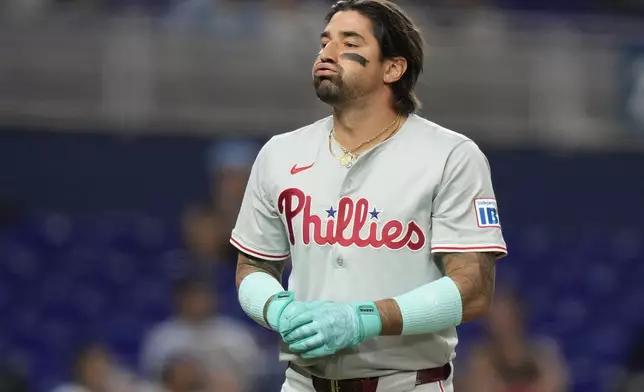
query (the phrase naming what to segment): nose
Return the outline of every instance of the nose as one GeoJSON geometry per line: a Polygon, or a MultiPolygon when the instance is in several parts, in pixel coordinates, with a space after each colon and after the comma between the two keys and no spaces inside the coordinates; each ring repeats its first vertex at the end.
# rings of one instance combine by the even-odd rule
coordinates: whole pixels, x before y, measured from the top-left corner
{"type": "Polygon", "coordinates": [[[337,44],[336,44],[332,41],[331,41],[324,46],[320,52],[320,59],[322,62],[335,63],[337,62],[337,44]]]}

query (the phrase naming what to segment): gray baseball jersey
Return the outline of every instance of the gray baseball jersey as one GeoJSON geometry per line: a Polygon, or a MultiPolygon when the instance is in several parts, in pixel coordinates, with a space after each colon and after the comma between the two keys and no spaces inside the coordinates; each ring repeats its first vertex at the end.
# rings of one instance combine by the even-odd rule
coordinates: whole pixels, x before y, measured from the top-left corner
{"type": "MultiPolygon", "coordinates": [[[[266,260],[292,259],[292,270],[288,283],[297,300],[372,301],[397,296],[442,277],[430,254],[439,252],[506,252],[487,159],[474,142],[464,136],[441,127],[416,115],[411,115],[395,135],[361,155],[350,168],[343,167],[329,151],[328,145],[333,119],[329,117],[296,131],[275,136],[262,148],[254,164],[231,241],[241,252],[266,260]]],[[[355,348],[330,357],[311,362],[303,361],[283,348],[281,359],[295,361],[317,376],[332,379],[380,376],[403,370],[415,370],[441,366],[453,359],[457,338],[455,327],[432,334],[411,336],[384,336],[365,341],[355,348]]]]}

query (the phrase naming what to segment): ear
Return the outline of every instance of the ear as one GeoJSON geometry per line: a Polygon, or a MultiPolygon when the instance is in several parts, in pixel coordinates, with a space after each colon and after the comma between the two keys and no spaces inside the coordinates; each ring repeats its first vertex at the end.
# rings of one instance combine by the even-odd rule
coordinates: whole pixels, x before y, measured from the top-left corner
{"type": "Polygon", "coordinates": [[[396,58],[389,59],[385,61],[385,66],[384,70],[383,81],[387,84],[395,83],[403,76],[406,71],[407,67],[407,62],[405,58],[401,57],[394,57],[396,58]]]}

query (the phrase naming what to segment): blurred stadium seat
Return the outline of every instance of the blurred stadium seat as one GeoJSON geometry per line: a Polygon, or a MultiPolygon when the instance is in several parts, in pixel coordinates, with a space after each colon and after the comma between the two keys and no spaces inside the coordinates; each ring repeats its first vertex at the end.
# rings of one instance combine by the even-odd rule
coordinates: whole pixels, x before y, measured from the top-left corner
{"type": "MultiPolygon", "coordinates": [[[[2,352],[17,356],[28,363],[42,391],[65,375],[64,359],[69,358],[79,338],[101,338],[108,342],[128,365],[135,366],[141,337],[145,330],[168,314],[170,285],[176,274],[172,264],[173,247],[178,239],[165,236],[162,243],[157,241],[163,234],[163,222],[139,214],[111,214],[89,219],[78,219],[58,214],[28,216],[3,233],[0,242],[2,258],[0,277],[0,319],[13,321],[3,327],[2,352]]],[[[570,363],[573,377],[579,390],[592,390],[593,385],[604,384],[606,375],[602,370],[618,366],[629,336],[623,331],[644,322],[644,314],[637,310],[644,301],[644,287],[641,283],[644,255],[644,231],[612,232],[581,231],[557,238],[557,228],[547,226],[507,232],[513,253],[499,266],[499,279],[519,287],[529,306],[534,333],[550,335],[559,341],[570,363]],[[615,263],[605,263],[611,254],[615,263]],[[610,247],[601,246],[607,237],[610,247]],[[545,273],[544,280],[535,277],[545,273]]],[[[474,328],[463,327],[462,345],[467,347],[468,340],[475,336],[474,328]]]]}

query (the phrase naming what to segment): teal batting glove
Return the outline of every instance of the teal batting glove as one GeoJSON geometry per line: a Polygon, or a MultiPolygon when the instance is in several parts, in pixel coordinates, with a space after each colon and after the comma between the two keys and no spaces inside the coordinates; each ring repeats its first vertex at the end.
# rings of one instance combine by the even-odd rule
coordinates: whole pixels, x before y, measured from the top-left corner
{"type": "Polygon", "coordinates": [[[334,354],[342,349],[355,347],[364,340],[380,335],[382,327],[381,317],[374,302],[345,304],[335,303],[323,303],[318,307],[305,312],[291,319],[292,324],[299,326],[283,336],[284,342],[289,344],[289,349],[295,353],[301,353],[301,357],[306,359],[323,357],[334,354]]]}
{"type": "Polygon", "coordinates": [[[301,317],[295,322],[291,322],[294,318],[306,312],[319,307],[326,302],[319,301],[313,302],[306,302],[296,301],[294,297],[294,293],[289,291],[284,291],[274,295],[269,304],[266,313],[266,320],[269,326],[274,330],[279,332],[282,336],[294,329],[301,326],[300,322],[306,322],[301,317]]]}

